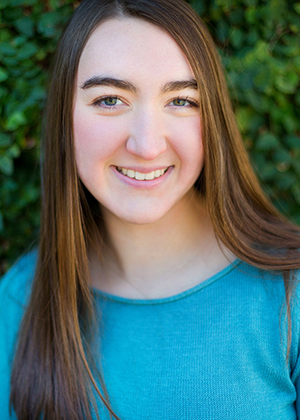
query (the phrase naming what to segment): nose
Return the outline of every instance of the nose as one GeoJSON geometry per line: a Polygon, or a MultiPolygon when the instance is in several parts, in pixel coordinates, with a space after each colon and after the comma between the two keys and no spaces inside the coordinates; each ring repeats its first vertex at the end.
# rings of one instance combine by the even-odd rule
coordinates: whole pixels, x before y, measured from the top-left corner
{"type": "Polygon", "coordinates": [[[126,143],[126,147],[129,152],[145,160],[153,160],[165,151],[167,147],[162,118],[159,114],[159,112],[154,110],[143,110],[141,109],[136,111],[135,115],[132,122],[129,136],[126,143]]]}

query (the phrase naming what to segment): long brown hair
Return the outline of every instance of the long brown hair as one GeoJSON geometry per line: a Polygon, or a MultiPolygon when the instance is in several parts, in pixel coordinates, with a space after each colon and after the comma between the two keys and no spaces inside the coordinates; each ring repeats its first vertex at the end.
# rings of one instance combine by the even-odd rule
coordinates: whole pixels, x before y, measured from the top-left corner
{"type": "Polygon", "coordinates": [[[79,60],[84,47],[93,30],[104,21],[117,16],[132,17],[146,20],[166,30],[179,45],[189,61],[197,81],[200,94],[200,111],[203,124],[203,133],[205,156],[204,168],[194,187],[204,196],[217,238],[241,259],[263,269],[282,270],[284,274],[288,307],[293,286],[293,270],[300,268],[300,229],[283,218],[264,195],[249,162],[235,119],[230,102],[221,64],[212,40],[205,26],[188,4],[180,0],[83,0],[75,12],[59,44],[55,58],[51,83],[49,91],[43,142],[42,183],[43,190],[40,241],[37,267],[30,300],[21,325],[11,379],[11,403],[19,420],[37,420],[41,418],[56,420],[70,419],[75,420],[92,420],[93,390],[97,390],[99,396],[111,412],[104,384],[100,376],[104,397],[98,389],[93,374],[89,346],[92,339],[88,327],[92,325],[94,309],[88,270],[87,248],[95,239],[93,232],[99,232],[100,239],[101,218],[98,211],[93,208],[93,200],[81,184],[76,169],[72,127],[74,90],[79,60]]]}

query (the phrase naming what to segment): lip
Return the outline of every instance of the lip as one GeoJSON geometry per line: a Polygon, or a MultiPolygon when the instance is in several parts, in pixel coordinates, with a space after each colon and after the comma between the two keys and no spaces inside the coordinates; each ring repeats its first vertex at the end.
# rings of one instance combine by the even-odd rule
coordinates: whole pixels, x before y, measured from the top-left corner
{"type": "MultiPolygon", "coordinates": [[[[151,189],[156,187],[164,183],[171,173],[174,167],[175,166],[169,166],[166,172],[161,176],[152,180],[136,180],[135,178],[131,178],[119,172],[116,168],[116,166],[111,166],[111,168],[118,179],[128,185],[136,188],[147,189],[151,189]]],[[[126,168],[128,167],[121,167],[124,168],[133,170],[138,172],[145,173],[149,173],[156,170],[161,169],[165,169],[167,166],[162,167],[144,168],[135,167],[135,166],[126,168]]]]}
{"type": "Polygon", "coordinates": [[[157,170],[161,170],[164,169],[169,168],[172,166],[160,166],[145,168],[146,167],[131,166],[130,167],[120,166],[118,165],[114,167],[117,167],[122,168],[135,171],[136,172],[145,173],[150,173],[157,170]]]}

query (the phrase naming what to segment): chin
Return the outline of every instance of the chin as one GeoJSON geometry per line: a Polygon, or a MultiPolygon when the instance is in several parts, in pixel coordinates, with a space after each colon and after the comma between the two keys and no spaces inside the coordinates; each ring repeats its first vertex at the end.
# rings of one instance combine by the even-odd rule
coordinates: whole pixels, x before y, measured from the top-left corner
{"type": "Polygon", "coordinates": [[[141,214],[139,215],[131,215],[127,217],[121,216],[123,217],[120,217],[116,216],[121,220],[128,223],[138,225],[145,225],[157,222],[158,221],[164,217],[164,213],[163,215],[161,215],[141,214]]]}
{"type": "MultiPolygon", "coordinates": [[[[131,211],[113,211],[108,209],[107,217],[110,217],[112,215],[121,221],[132,224],[139,225],[145,225],[149,224],[154,223],[162,219],[167,214],[169,210],[160,211],[157,208],[156,211],[149,211],[139,210],[135,209],[131,211]]],[[[106,213],[104,209],[104,215],[106,213]]]]}

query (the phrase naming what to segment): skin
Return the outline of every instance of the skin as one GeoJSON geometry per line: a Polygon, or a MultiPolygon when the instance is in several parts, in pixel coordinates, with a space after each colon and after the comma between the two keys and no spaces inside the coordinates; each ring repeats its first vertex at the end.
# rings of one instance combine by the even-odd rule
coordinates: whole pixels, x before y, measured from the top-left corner
{"type": "Polygon", "coordinates": [[[190,65],[179,47],[169,34],[158,27],[140,20],[131,18],[119,18],[106,21],[93,32],[84,49],[79,64],[75,95],[74,118],[74,136],[77,168],[80,178],[88,189],[100,203],[111,245],[107,252],[102,263],[96,253],[90,250],[90,270],[93,287],[125,297],[142,298],[152,298],[168,296],[193,286],[228,265],[229,253],[225,256],[218,246],[203,202],[195,193],[193,186],[203,167],[203,147],[201,135],[201,123],[198,105],[199,95],[190,65]],[[137,181],[119,172],[121,168],[147,174],[159,169],[168,169],[162,177],[151,180],[137,181]]]}

